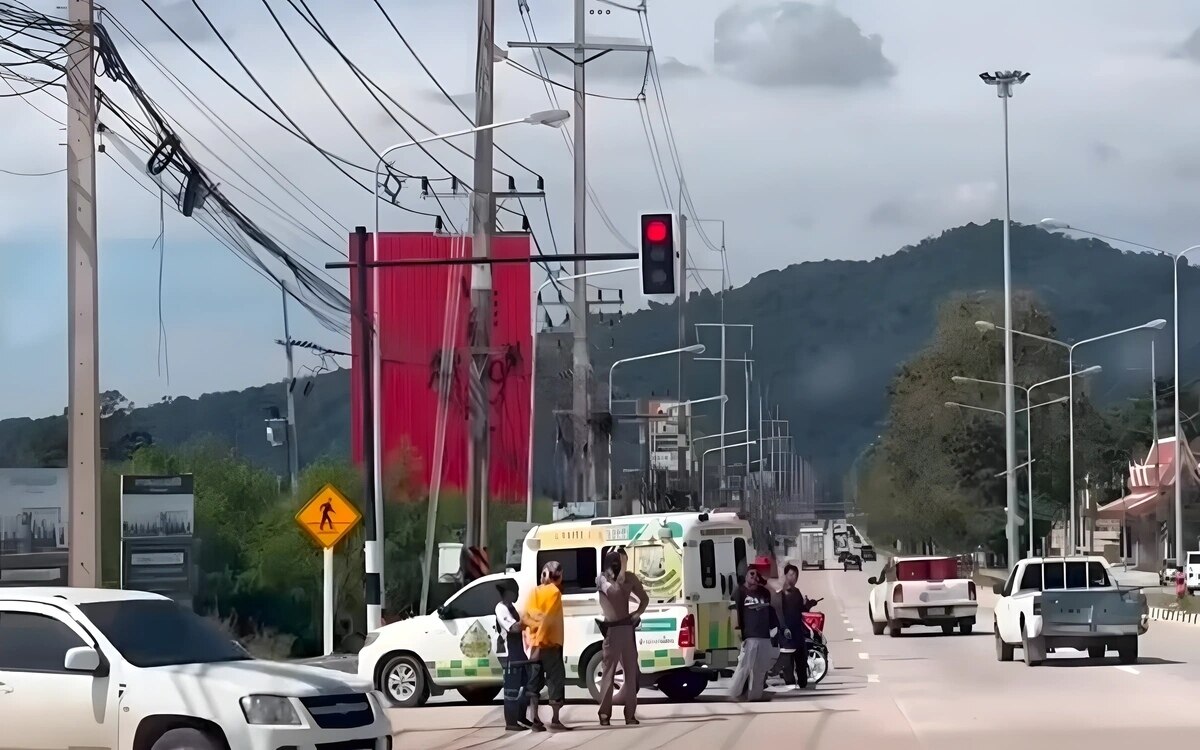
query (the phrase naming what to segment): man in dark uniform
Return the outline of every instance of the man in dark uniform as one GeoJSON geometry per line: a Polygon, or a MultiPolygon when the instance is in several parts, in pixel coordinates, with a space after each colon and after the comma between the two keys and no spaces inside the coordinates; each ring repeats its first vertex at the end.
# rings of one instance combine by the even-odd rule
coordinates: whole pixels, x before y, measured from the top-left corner
{"type": "Polygon", "coordinates": [[[496,584],[502,597],[495,611],[497,636],[495,653],[500,660],[504,670],[503,698],[505,725],[506,730],[517,731],[530,727],[531,723],[526,717],[526,696],[524,688],[527,682],[527,656],[524,649],[522,633],[524,626],[515,606],[518,595],[518,587],[514,580],[506,579],[496,584]]]}

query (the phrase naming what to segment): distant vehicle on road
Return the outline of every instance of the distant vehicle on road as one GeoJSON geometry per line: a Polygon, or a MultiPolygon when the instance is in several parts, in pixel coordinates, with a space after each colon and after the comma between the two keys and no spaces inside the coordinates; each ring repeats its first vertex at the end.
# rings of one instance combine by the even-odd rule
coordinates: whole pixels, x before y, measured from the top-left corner
{"type": "Polygon", "coordinates": [[[809,527],[800,529],[797,539],[800,550],[801,570],[807,570],[816,569],[825,570],[825,530],[821,527],[809,527]]]}
{"type": "Polygon", "coordinates": [[[1161,586],[1174,586],[1177,563],[1174,558],[1164,558],[1159,575],[1159,582],[1161,586]]]}
{"type": "Polygon", "coordinates": [[[1196,594],[1200,589],[1200,552],[1196,551],[1191,551],[1187,553],[1185,570],[1186,584],[1189,593],[1196,594]]]}
{"type": "Polygon", "coordinates": [[[863,561],[861,557],[852,553],[848,553],[842,560],[844,573],[854,569],[861,572],[863,561]]]}
{"type": "Polygon", "coordinates": [[[1020,561],[1004,584],[997,584],[994,590],[1000,597],[994,608],[996,654],[999,661],[1013,661],[1015,648],[1022,648],[1025,663],[1031,667],[1042,663],[1049,651],[1059,648],[1086,650],[1090,658],[1101,658],[1110,650],[1117,650],[1121,664],[1134,664],[1138,658],[1138,638],[1148,630],[1148,609],[1146,597],[1140,589],[1116,586],[1105,558],[1092,556],[1075,556],[1063,558],[1031,558],[1020,561]]]}
{"type": "Polygon", "coordinates": [[[359,678],[323,668],[255,660],[212,622],[159,595],[134,591],[75,588],[0,588],[0,711],[4,746],[27,748],[101,747],[122,750],[265,750],[286,747],[389,748],[391,728],[378,695],[359,678]]]}
{"type": "Polygon", "coordinates": [[[891,637],[898,637],[905,627],[918,626],[941,627],[944,634],[952,633],[956,626],[962,635],[970,634],[975,623],[977,610],[977,595],[975,582],[957,577],[957,562],[954,557],[912,556],[891,558],[879,577],[871,577],[867,582],[873,586],[869,599],[869,611],[873,632],[881,636],[886,629],[891,637]]]}
{"type": "Polygon", "coordinates": [[[863,545],[860,551],[860,555],[863,561],[869,561],[873,562],[877,560],[876,553],[872,545],[863,545]]]}

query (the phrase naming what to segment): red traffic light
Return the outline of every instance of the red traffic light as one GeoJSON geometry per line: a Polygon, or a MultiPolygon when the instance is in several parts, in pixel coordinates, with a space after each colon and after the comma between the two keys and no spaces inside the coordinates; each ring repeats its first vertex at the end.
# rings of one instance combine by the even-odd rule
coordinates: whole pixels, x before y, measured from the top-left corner
{"type": "Polygon", "coordinates": [[[666,240],[668,236],[668,227],[665,221],[659,220],[652,220],[645,225],[645,236],[648,241],[653,242],[662,242],[666,240]]]}

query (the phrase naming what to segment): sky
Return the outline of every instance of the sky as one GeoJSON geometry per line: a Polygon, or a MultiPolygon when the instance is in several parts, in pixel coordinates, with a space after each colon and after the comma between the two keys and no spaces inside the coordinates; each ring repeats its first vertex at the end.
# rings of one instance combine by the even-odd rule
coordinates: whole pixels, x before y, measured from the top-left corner
{"type": "MultiPolygon", "coordinates": [[[[612,229],[593,206],[587,214],[588,250],[613,253],[633,238],[637,212],[663,209],[679,189],[672,147],[698,216],[723,220],[731,285],[768,270],[825,258],[872,259],[964,223],[1003,215],[1002,103],[977,74],[1015,67],[1032,73],[1010,102],[1012,217],[1028,224],[1050,215],[1082,227],[1172,250],[1193,244],[1200,165],[1193,126],[1200,116],[1200,3],[1177,0],[1133,4],[1119,0],[1009,0],[1002,15],[991,5],[944,0],[846,0],[808,3],[786,0],[646,0],[663,89],[636,103],[647,65],[643,53],[614,52],[588,65],[589,91],[587,106],[588,178],[612,229]],[[643,112],[665,166],[667,187],[661,188],[643,112]]],[[[137,404],[277,381],[283,374],[281,291],[173,207],[108,134],[97,161],[102,389],[118,389],[137,404]]],[[[285,120],[215,36],[191,0],[119,0],[103,20],[131,73],[178,129],[184,147],[240,209],[314,266],[338,259],[350,229],[374,222],[373,198],[299,139],[274,124],[219,80],[147,8],[155,8],[205,60],[278,120],[285,120]],[[176,78],[162,75],[117,26],[118,22],[176,78]],[[255,151],[273,166],[261,170],[247,155],[255,151]],[[212,109],[196,108],[177,83],[212,109]]],[[[0,174],[0,418],[60,413],[67,393],[64,175],[24,177],[0,174]]],[[[196,0],[275,103],[321,147],[369,169],[375,149],[408,139],[393,118],[426,135],[390,102],[386,112],[287,1],[196,0]],[[314,82],[267,11],[271,8],[345,113],[342,118],[314,82]]],[[[371,0],[309,0],[307,5],[346,55],[397,103],[441,134],[469,126],[426,75],[371,0]]],[[[475,0],[380,0],[409,43],[456,103],[473,113],[476,11],[475,0]]],[[[496,143],[546,179],[546,207],[525,201],[533,232],[547,253],[554,243],[569,253],[572,240],[571,159],[561,131],[523,124],[496,131],[496,143]]],[[[35,173],[60,170],[65,163],[62,103],[41,93],[0,98],[0,171],[35,173]]],[[[497,121],[554,107],[542,82],[503,62],[495,74],[497,121]]],[[[598,0],[586,0],[589,37],[640,42],[638,14],[598,0]]],[[[522,0],[540,40],[567,41],[572,33],[571,6],[564,0],[522,0]]],[[[293,303],[291,335],[341,350],[350,344],[293,303]]],[[[518,0],[496,0],[496,41],[526,41],[518,0]]],[[[445,178],[447,172],[415,148],[397,152],[395,166],[411,174],[445,178]]],[[[383,229],[429,231],[434,219],[384,205],[383,229]]],[[[471,161],[442,143],[429,149],[446,167],[469,181],[471,161]]],[[[403,208],[435,214],[440,208],[408,181],[397,198],[403,208]]],[[[570,65],[547,56],[560,106],[569,106],[570,65]]],[[[532,173],[498,154],[496,165],[533,191],[532,173]]],[[[98,86],[132,112],[132,100],[118,83],[101,77],[98,86]]],[[[465,224],[465,200],[448,198],[443,207],[456,226],[465,224]]],[[[720,257],[704,248],[696,264],[719,269],[720,257]]],[[[509,59],[533,69],[530,51],[513,48],[509,59]]],[[[721,225],[704,223],[708,240],[719,245],[721,225]]],[[[705,285],[719,290],[722,274],[704,271],[705,285]]],[[[329,282],[345,285],[345,271],[333,271],[329,282]]],[[[57,4],[43,0],[32,5],[50,13],[57,4]]]]}

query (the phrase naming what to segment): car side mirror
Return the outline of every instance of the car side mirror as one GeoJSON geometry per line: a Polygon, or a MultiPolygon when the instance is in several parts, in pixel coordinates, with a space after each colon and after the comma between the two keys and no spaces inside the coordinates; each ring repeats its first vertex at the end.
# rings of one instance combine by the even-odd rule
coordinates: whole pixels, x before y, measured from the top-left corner
{"type": "Polygon", "coordinates": [[[994,594],[999,595],[1003,595],[1004,584],[997,583],[993,585],[992,590],[994,594]]]}
{"type": "Polygon", "coordinates": [[[446,606],[442,606],[437,609],[437,615],[443,620],[447,619],[451,619],[450,614],[451,616],[450,610],[446,606]]]}
{"type": "Polygon", "coordinates": [[[80,646],[67,649],[64,660],[64,670],[71,672],[95,673],[101,670],[101,659],[98,651],[94,648],[86,646],[80,646]]]}
{"type": "Polygon", "coordinates": [[[868,584],[873,585],[878,585],[880,582],[878,578],[874,576],[868,578],[868,584]]]}

